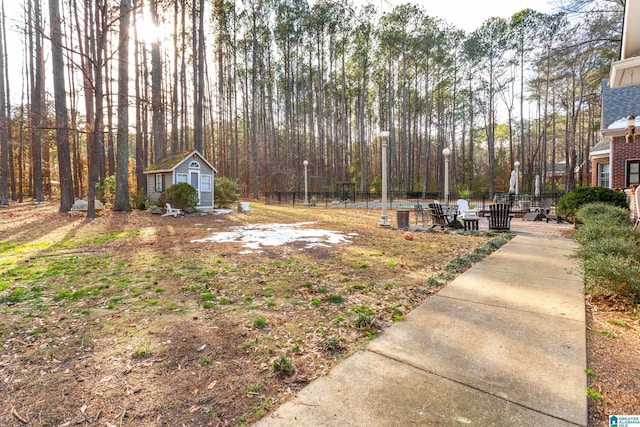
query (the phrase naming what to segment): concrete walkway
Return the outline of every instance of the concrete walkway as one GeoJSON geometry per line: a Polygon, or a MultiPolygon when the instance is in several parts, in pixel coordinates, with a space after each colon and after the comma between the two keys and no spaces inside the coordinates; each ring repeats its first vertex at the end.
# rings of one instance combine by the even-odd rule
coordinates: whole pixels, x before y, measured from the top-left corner
{"type": "Polygon", "coordinates": [[[274,412],[257,423],[255,427],[294,426],[541,426],[587,426],[585,309],[582,281],[577,265],[569,256],[577,249],[573,241],[562,237],[547,224],[518,224],[514,221],[511,228],[517,236],[503,247],[464,273],[408,315],[406,320],[393,325],[361,351],[339,363],[329,374],[314,381],[274,412]]]}

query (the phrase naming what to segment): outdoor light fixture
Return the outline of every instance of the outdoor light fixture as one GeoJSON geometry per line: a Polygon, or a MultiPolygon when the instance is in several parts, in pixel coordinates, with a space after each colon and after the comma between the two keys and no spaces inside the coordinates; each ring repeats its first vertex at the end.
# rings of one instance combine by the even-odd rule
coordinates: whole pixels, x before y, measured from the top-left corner
{"type": "Polygon", "coordinates": [[[303,161],[304,169],[304,174],[305,194],[304,205],[309,207],[308,188],[308,183],[307,168],[309,163],[306,159],[303,161]]]}
{"type": "Polygon", "coordinates": [[[626,141],[627,143],[631,143],[635,141],[635,126],[636,120],[635,116],[631,115],[627,117],[626,122],[626,141]]]}
{"type": "Polygon", "coordinates": [[[382,209],[381,220],[379,225],[387,227],[390,226],[388,219],[387,210],[387,147],[389,135],[389,131],[380,131],[379,136],[381,141],[382,153],[382,209]]]}
{"type": "Polygon", "coordinates": [[[449,173],[448,168],[451,151],[448,147],[443,149],[442,154],[443,154],[445,163],[444,168],[444,196],[445,204],[449,204],[449,173]]]}

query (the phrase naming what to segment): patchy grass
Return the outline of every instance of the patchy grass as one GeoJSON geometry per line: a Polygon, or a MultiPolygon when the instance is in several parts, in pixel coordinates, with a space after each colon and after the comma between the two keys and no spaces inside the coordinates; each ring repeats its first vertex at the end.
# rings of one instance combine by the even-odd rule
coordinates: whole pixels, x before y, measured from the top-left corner
{"type": "MultiPolygon", "coordinates": [[[[403,231],[378,227],[379,212],[371,210],[311,209],[255,205],[250,215],[234,213],[223,216],[188,215],[183,218],[164,218],[143,212],[109,213],[92,221],[57,213],[57,206],[24,204],[4,210],[0,222],[0,342],[3,346],[0,373],[6,393],[4,405],[30,418],[32,425],[70,425],[99,416],[100,423],[121,424],[124,417],[139,426],[156,426],[156,419],[148,414],[160,414],[167,425],[197,424],[248,425],[266,413],[275,403],[322,373],[404,315],[470,265],[506,242],[490,235],[431,232],[415,232],[413,241],[404,240],[403,231]],[[314,222],[312,227],[357,234],[351,243],[306,249],[297,243],[261,248],[262,252],[248,251],[239,243],[190,243],[214,233],[244,224],[291,223],[291,219],[314,222]]],[[[0,413],[0,426],[16,423],[9,413],[0,413]]]]}

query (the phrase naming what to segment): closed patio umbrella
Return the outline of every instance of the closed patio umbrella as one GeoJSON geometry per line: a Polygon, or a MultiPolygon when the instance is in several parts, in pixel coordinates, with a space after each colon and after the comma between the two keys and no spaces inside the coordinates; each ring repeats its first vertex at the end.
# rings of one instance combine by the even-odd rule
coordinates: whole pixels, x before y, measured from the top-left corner
{"type": "Polygon", "coordinates": [[[540,177],[541,176],[537,175],[535,177],[535,184],[534,193],[535,197],[540,197],[540,177]]]}
{"type": "Polygon", "coordinates": [[[512,170],[511,174],[510,181],[509,193],[513,194],[515,193],[516,179],[516,174],[515,170],[512,170]]]}

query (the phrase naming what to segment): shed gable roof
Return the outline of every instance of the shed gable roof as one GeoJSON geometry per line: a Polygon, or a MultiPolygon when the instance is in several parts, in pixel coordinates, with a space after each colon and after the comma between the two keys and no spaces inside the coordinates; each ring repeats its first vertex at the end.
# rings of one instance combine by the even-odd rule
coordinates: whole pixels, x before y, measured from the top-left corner
{"type": "Polygon", "coordinates": [[[167,155],[154,164],[146,168],[144,172],[146,174],[151,173],[170,172],[177,168],[181,164],[188,159],[194,156],[198,157],[203,162],[216,173],[219,171],[201,155],[199,151],[194,150],[192,151],[185,151],[178,153],[167,155]]]}

